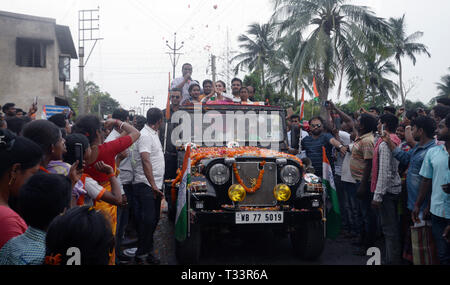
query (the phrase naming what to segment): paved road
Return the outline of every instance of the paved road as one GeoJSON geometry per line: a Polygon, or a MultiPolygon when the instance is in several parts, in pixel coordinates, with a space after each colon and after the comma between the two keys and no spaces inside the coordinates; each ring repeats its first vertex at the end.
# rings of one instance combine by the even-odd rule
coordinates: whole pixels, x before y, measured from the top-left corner
{"type": "MultiPolygon", "coordinates": [[[[209,242],[204,247],[202,256],[200,260],[200,265],[365,265],[369,257],[354,256],[352,253],[356,247],[351,245],[352,240],[339,238],[335,241],[327,240],[324,252],[320,259],[314,262],[306,262],[299,259],[294,256],[289,238],[284,238],[280,239],[273,236],[271,232],[266,233],[258,233],[254,239],[249,238],[245,241],[229,239],[225,238],[220,241],[209,242]]],[[[160,259],[162,265],[178,265],[175,255],[174,226],[168,219],[166,213],[163,212],[161,219],[155,234],[155,253],[160,259]]]]}

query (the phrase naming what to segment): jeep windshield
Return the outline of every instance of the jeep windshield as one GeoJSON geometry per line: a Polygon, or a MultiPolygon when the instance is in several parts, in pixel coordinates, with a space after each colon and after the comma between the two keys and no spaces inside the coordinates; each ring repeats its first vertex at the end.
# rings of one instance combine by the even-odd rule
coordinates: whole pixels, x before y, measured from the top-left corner
{"type": "Polygon", "coordinates": [[[172,133],[172,140],[178,145],[192,142],[200,146],[226,146],[229,144],[237,143],[241,146],[247,146],[270,147],[275,144],[281,144],[285,139],[284,128],[285,130],[285,114],[284,110],[276,107],[231,105],[229,106],[199,106],[183,107],[172,116],[172,120],[177,126],[172,133]]]}

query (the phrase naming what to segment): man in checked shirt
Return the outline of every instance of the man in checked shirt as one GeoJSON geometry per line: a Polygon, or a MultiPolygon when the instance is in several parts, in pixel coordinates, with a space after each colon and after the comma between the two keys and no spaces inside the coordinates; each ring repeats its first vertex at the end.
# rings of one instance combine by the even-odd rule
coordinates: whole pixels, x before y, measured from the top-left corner
{"type": "MultiPolygon", "coordinates": [[[[401,264],[401,255],[402,251],[400,238],[399,217],[397,211],[401,190],[401,179],[398,171],[399,161],[393,155],[387,144],[381,137],[375,147],[374,156],[374,163],[372,171],[375,172],[372,178],[372,185],[371,189],[374,193],[374,197],[372,203],[372,207],[378,210],[381,218],[381,227],[385,238],[386,254],[385,262],[389,265],[397,265],[401,264]]],[[[398,145],[401,141],[395,134],[398,124],[398,118],[391,114],[385,114],[380,117],[378,126],[378,130],[382,137],[387,135],[398,145]]]]}

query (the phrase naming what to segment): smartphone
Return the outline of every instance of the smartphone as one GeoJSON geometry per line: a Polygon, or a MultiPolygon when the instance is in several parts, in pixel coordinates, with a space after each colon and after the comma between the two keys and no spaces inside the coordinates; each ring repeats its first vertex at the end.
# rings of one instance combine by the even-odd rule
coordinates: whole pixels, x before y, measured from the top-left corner
{"type": "Polygon", "coordinates": [[[384,125],[382,125],[381,128],[381,134],[379,135],[383,136],[384,134],[384,125]]]}
{"type": "Polygon", "coordinates": [[[34,105],[36,106],[38,102],[38,97],[36,97],[38,96],[34,97],[33,104],[34,105]]]}
{"type": "Polygon", "coordinates": [[[75,157],[76,161],[80,161],[79,162],[77,169],[81,170],[83,167],[83,145],[79,143],[76,143],[75,146],[75,157]]]}

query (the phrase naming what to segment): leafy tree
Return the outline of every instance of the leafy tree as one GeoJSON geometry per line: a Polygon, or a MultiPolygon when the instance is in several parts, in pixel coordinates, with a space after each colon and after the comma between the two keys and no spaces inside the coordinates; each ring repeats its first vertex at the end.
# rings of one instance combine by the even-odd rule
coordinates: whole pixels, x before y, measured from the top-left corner
{"type": "MultiPolygon", "coordinates": [[[[450,98],[450,74],[444,75],[446,76],[441,77],[441,82],[437,83],[436,83],[438,91],[439,91],[438,96],[432,100],[433,105],[435,103],[437,99],[444,98],[450,98]]],[[[450,67],[449,70],[450,72],[450,67]]]]}
{"type": "Polygon", "coordinates": [[[271,24],[265,24],[261,25],[253,22],[249,27],[247,34],[243,34],[239,36],[238,40],[240,43],[240,48],[244,49],[244,52],[234,57],[231,61],[239,60],[240,62],[236,65],[235,70],[236,73],[245,66],[251,71],[257,71],[261,77],[262,86],[266,86],[265,72],[266,72],[265,68],[268,64],[273,55],[274,43],[275,43],[272,36],[272,31],[273,29],[271,24]]]}
{"type": "MultiPolygon", "coordinates": [[[[108,114],[112,114],[114,110],[120,107],[120,104],[114,99],[111,96],[108,92],[104,92],[100,90],[100,87],[93,82],[91,80],[85,84],[85,93],[86,97],[85,99],[86,105],[86,109],[92,114],[99,114],[102,119],[104,115],[108,114]],[[99,104],[100,106],[100,113],[99,110],[99,104]]],[[[71,108],[78,114],[79,107],[78,100],[78,85],[74,88],[69,90],[69,103],[71,108]]]]}
{"type": "Polygon", "coordinates": [[[389,52],[386,51],[383,46],[366,48],[364,52],[358,52],[356,57],[357,59],[357,65],[349,68],[349,79],[348,90],[350,94],[358,103],[362,104],[363,101],[370,100],[373,105],[378,105],[393,104],[393,99],[397,98],[398,85],[388,77],[393,74],[397,75],[398,73],[393,63],[388,60],[390,56],[389,52]]]}
{"type": "MultiPolygon", "coordinates": [[[[304,34],[311,31],[304,44],[297,52],[293,66],[293,73],[297,74],[299,78],[304,78],[305,70],[309,69],[309,75],[316,78],[317,85],[321,101],[327,101],[329,91],[335,84],[338,77],[342,79],[346,70],[356,64],[352,53],[358,46],[377,39],[377,34],[385,34],[389,32],[388,25],[383,19],[376,17],[368,7],[346,4],[350,1],[344,0],[276,0],[273,20],[279,28],[280,33],[287,38],[291,35],[297,33],[304,34]]],[[[323,107],[320,114],[325,117],[327,113],[323,107]]]]}
{"type": "Polygon", "coordinates": [[[415,41],[423,36],[423,32],[418,31],[408,36],[407,36],[406,32],[405,15],[400,18],[389,18],[389,24],[391,28],[391,40],[392,48],[395,53],[395,59],[399,68],[399,73],[400,91],[402,102],[404,107],[406,103],[406,98],[405,91],[403,87],[403,73],[402,58],[406,56],[411,59],[414,65],[416,64],[416,55],[425,54],[431,57],[431,55],[428,51],[425,45],[415,41]]]}

